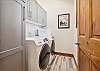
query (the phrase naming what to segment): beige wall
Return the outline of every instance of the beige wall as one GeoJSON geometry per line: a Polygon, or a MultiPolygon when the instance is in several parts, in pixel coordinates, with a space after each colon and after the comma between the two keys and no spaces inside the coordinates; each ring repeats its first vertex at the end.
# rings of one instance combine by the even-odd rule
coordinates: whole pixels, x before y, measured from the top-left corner
{"type": "Polygon", "coordinates": [[[74,43],[78,40],[75,39],[77,38],[76,35],[77,35],[76,30],[76,26],[75,25],[76,23],[75,18],[76,20],[75,14],[76,16],[75,9],[75,2],[74,1],[76,0],[37,0],[40,4],[47,12],[47,25],[49,30],[52,31],[53,36],[54,34],[56,45],[56,51],[66,52],[70,52],[76,54],[76,48],[74,47],[76,47],[74,43]],[[71,21],[70,23],[71,25],[69,29],[58,29],[57,25],[58,27],[58,17],[57,19],[59,13],[60,14],[65,14],[66,13],[70,13],[71,15],[71,19],[70,17],[71,21]]]}

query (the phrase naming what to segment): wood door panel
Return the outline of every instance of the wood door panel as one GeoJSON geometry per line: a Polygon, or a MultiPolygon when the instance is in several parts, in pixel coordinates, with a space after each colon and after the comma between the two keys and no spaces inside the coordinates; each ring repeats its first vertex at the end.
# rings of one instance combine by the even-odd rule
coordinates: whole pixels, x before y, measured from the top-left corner
{"type": "Polygon", "coordinates": [[[100,51],[100,40],[95,38],[91,38],[89,41],[89,45],[87,45],[91,48],[92,52],[91,55],[91,59],[92,59],[96,67],[97,66],[100,70],[100,53],[99,55],[100,51]]]}
{"type": "Polygon", "coordinates": [[[98,69],[96,70],[100,70],[100,57],[97,57],[93,55],[91,55],[91,58],[93,66],[96,66],[94,67],[98,69]]]}
{"type": "Polygon", "coordinates": [[[93,18],[93,35],[95,36],[99,36],[100,38],[100,0],[92,0],[92,6],[93,18]]]}
{"type": "Polygon", "coordinates": [[[99,6],[100,0],[77,0],[77,14],[78,18],[77,16],[78,29],[79,33],[78,34],[79,45],[78,58],[79,62],[78,60],[79,66],[79,71],[100,71],[100,53],[99,55],[100,51],[100,13],[99,15],[100,11],[100,4],[99,6]]]}
{"type": "Polygon", "coordinates": [[[81,46],[87,47],[86,46],[88,45],[86,43],[87,41],[85,36],[79,36],[80,47],[81,46]]]}
{"type": "Polygon", "coordinates": [[[92,66],[92,71],[100,71],[98,70],[97,70],[96,66],[92,66]]]}
{"type": "Polygon", "coordinates": [[[85,25],[86,27],[85,18],[85,7],[84,9],[85,5],[85,0],[80,0],[80,23],[82,23],[78,26],[80,26],[80,33],[81,35],[85,35],[85,25]]]}
{"type": "Polygon", "coordinates": [[[91,26],[92,24],[91,28],[91,32],[92,30],[91,35],[93,36],[90,37],[88,42],[89,42],[88,46],[91,48],[92,52],[91,56],[92,64],[91,63],[92,67],[91,66],[92,69],[90,70],[95,71],[99,71],[100,69],[100,53],[99,55],[100,51],[100,3],[99,5],[100,0],[91,0],[92,8],[91,6],[92,11],[91,9],[92,14],[92,18],[90,19],[92,19],[91,26]]]}
{"type": "Polygon", "coordinates": [[[80,7],[80,12],[79,10],[80,14],[79,12],[80,16],[79,14],[80,18],[79,20],[80,20],[79,24],[80,22],[79,27],[80,31],[79,29],[80,33],[80,35],[86,35],[87,31],[88,33],[87,29],[88,25],[86,24],[89,24],[89,0],[80,0],[80,5],[79,3],[80,7]]]}
{"type": "Polygon", "coordinates": [[[86,55],[90,56],[90,55],[92,52],[91,48],[88,48],[87,43],[88,45],[86,37],[82,36],[80,36],[79,39],[79,45],[80,47],[79,48],[83,50],[86,54],[86,55]]]}
{"type": "Polygon", "coordinates": [[[95,71],[100,71],[99,67],[98,69],[97,66],[96,67],[94,63],[93,62],[91,66],[93,67],[91,67],[92,69],[90,70],[95,71]]]}
{"type": "Polygon", "coordinates": [[[79,71],[90,71],[90,62],[89,64],[90,60],[89,59],[80,48],[79,51],[79,71]]]}

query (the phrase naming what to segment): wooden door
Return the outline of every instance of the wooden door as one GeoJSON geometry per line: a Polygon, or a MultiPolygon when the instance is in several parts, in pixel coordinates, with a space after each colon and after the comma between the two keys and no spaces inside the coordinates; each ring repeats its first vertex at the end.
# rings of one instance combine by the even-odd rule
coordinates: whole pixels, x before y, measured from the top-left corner
{"type": "Polygon", "coordinates": [[[100,0],[91,0],[91,7],[92,5],[91,10],[91,16],[92,14],[91,18],[92,16],[91,21],[90,30],[91,28],[90,34],[91,34],[89,38],[89,48],[90,46],[92,51],[91,58],[94,62],[93,61],[91,65],[93,69],[92,71],[100,71],[100,3],[99,5],[100,1],[100,0]]]}
{"type": "Polygon", "coordinates": [[[100,5],[99,6],[100,1],[98,0],[77,0],[77,16],[78,32],[79,47],[78,50],[78,61],[79,71],[100,71],[100,53],[99,55],[100,49],[100,15],[99,11],[100,13],[100,7],[99,9],[100,5]]]}
{"type": "Polygon", "coordinates": [[[90,63],[89,65],[90,59],[89,60],[88,55],[91,55],[87,52],[86,54],[87,49],[88,51],[89,49],[87,45],[88,33],[89,16],[88,17],[89,13],[89,0],[80,0],[77,2],[77,6],[80,7],[76,9],[78,9],[78,14],[77,12],[78,18],[77,16],[79,24],[78,26],[79,32],[78,30],[79,34],[79,37],[78,37],[80,45],[79,48],[78,56],[79,60],[78,63],[79,61],[79,71],[91,71],[89,70],[90,66],[90,63]]]}
{"type": "Polygon", "coordinates": [[[22,20],[23,14],[22,9],[23,11],[23,6],[21,2],[19,1],[21,0],[0,0],[0,71],[25,71],[24,68],[24,54],[23,39],[23,25],[22,20]]]}

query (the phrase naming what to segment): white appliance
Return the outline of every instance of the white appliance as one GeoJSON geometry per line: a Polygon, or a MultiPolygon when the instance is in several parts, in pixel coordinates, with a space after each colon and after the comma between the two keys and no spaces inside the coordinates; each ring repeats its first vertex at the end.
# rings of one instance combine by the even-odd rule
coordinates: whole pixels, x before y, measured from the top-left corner
{"type": "Polygon", "coordinates": [[[47,40],[46,38],[33,37],[27,38],[25,44],[27,55],[26,59],[27,57],[26,61],[27,60],[28,69],[27,67],[28,71],[42,71],[39,69],[45,69],[47,66],[49,62],[50,64],[51,59],[50,58],[50,52],[52,40],[50,39],[47,40]]]}

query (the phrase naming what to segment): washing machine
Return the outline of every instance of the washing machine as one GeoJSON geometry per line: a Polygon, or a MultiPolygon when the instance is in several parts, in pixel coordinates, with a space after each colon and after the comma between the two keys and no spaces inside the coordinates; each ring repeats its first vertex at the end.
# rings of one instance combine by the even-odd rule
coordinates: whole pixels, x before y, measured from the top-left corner
{"type": "Polygon", "coordinates": [[[42,71],[46,69],[51,62],[53,58],[51,52],[54,51],[55,47],[54,48],[54,44],[51,43],[55,42],[51,39],[46,38],[40,39],[30,38],[28,39],[27,39],[25,44],[26,50],[26,62],[27,64],[26,68],[27,66],[27,71],[42,71]]]}
{"type": "Polygon", "coordinates": [[[51,65],[53,60],[54,60],[54,57],[52,53],[53,52],[55,51],[55,44],[53,39],[51,42],[52,43],[46,43],[43,45],[39,55],[39,66],[40,70],[47,70],[47,68],[51,65]]]}

